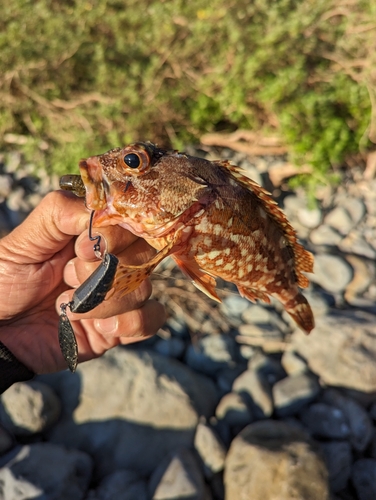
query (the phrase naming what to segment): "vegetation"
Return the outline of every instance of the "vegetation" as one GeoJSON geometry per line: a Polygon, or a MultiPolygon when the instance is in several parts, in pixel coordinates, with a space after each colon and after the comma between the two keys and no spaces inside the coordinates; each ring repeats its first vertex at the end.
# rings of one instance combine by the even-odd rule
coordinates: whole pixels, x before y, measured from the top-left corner
{"type": "Polygon", "coordinates": [[[0,133],[1,148],[17,143],[28,158],[57,172],[75,171],[79,158],[136,140],[145,139],[176,147],[198,140],[204,132],[244,128],[280,134],[289,146],[294,162],[314,165],[313,182],[327,175],[330,167],[340,164],[348,154],[367,150],[376,137],[376,3],[365,0],[215,0],[208,2],[200,0],[15,0],[3,3],[0,19],[0,133]]]}

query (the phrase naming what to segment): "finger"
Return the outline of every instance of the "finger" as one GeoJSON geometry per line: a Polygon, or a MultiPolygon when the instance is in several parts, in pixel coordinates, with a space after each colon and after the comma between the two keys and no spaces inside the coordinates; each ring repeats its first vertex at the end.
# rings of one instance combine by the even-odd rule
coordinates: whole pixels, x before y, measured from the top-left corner
{"type": "Polygon", "coordinates": [[[127,339],[133,338],[141,339],[155,334],[164,323],[166,319],[164,307],[160,303],[155,300],[148,300],[142,307],[120,315],[104,319],[98,319],[94,320],[94,326],[101,335],[112,337],[120,337],[122,343],[127,343],[127,339]]]}
{"type": "MultiPolygon", "coordinates": [[[[100,263],[96,257],[94,262],[83,260],[80,258],[71,259],[64,268],[64,281],[70,286],[74,288],[78,287],[82,283],[93,273],[100,264],[100,263]]],[[[143,240],[138,238],[135,242],[123,251],[112,252],[118,257],[119,261],[122,265],[139,265],[144,263],[151,259],[155,255],[155,250],[151,247],[143,240]]],[[[93,249],[90,250],[93,254],[93,249]]]]}
{"type": "MultiPolygon", "coordinates": [[[[80,313],[72,313],[67,307],[67,313],[71,321],[82,319],[105,318],[124,313],[142,307],[150,297],[152,290],[151,280],[147,279],[135,290],[131,293],[125,296],[121,297],[120,294],[110,292],[109,298],[105,300],[91,311],[82,314],[80,313]]],[[[60,310],[60,305],[63,303],[67,304],[71,301],[75,290],[68,290],[59,296],[56,302],[56,308],[59,314],[60,310]]]]}
{"type": "Polygon", "coordinates": [[[109,349],[119,344],[128,344],[143,340],[155,334],[164,323],[166,319],[164,307],[160,303],[155,300],[149,300],[142,308],[118,315],[110,320],[96,319],[76,321],[72,323],[77,338],[79,357],[79,361],[81,362],[101,355],[109,349]]]}
{"type": "Polygon", "coordinates": [[[6,259],[25,264],[44,261],[50,258],[63,248],[73,237],[82,233],[88,225],[89,214],[84,205],[82,200],[67,192],[55,191],[47,195],[25,220],[21,225],[16,228],[7,236],[0,241],[0,250],[6,259]]]}

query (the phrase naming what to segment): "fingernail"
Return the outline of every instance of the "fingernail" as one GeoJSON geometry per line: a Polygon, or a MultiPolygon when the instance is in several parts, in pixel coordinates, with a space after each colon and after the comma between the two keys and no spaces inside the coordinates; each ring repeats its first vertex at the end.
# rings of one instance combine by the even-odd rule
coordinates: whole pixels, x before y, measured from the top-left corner
{"type": "Polygon", "coordinates": [[[66,264],[65,271],[65,277],[66,281],[71,285],[69,286],[75,287],[80,285],[80,281],[78,279],[76,270],[74,262],[71,260],[66,264]]]}
{"type": "Polygon", "coordinates": [[[95,327],[99,333],[104,334],[111,334],[113,333],[117,330],[118,326],[118,320],[117,316],[113,316],[113,317],[101,319],[96,319],[94,323],[95,327]]]}

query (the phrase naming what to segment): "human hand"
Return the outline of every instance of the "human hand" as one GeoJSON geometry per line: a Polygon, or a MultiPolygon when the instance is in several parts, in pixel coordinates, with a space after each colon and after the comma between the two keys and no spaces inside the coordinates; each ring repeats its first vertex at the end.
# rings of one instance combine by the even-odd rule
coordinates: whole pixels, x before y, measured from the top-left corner
{"type": "MultiPolygon", "coordinates": [[[[82,200],[67,192],[57,191],[47,195],[23,223],[0,241],[0,340],[20,362],[36,373],[48,373],[67,368],[60,350],[58,339],[59,304],[70,302],[75,289],[92,273],[99,263],[93,253],[93,244],[88,237],[89,212],[85,208],[82,200]]],[[[132,293],[122,298],[115,293],[92,311],[84,314],[72,314],[66,309],[77,338],[79,363],[97,357],[116,345],[130,343],[152,336],[165,321],[164,307],[155,300],[148,300],[151,293],[151,282],[146,280],[132,293]]],[[[100,228],[100,234],[104,236],[108,251],[116,255],[121,263],[137,265],[149,260],[155,251],[144,241],[118,226],[100,228]]]]}

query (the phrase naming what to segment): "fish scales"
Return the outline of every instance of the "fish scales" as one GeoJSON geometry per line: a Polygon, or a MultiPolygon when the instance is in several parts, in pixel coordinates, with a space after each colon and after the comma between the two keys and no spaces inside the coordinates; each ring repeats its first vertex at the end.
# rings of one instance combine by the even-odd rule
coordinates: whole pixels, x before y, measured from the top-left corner
{"type": "Polygon", "coordinates": [[[116,148],[101,155],[91,157],[80,162],[80,171],[86,192],[86,203],[89,209],[95,210],[94,227],[117,224],[144,238],[159,251],[151,261],[141,266],[120,266],[115,279],[115,288],[124,294],[129,293],[151,274],[160,261],[169,255],[199,289],[215,300],[220,300],[215,289],[215,278],[219,277],[236,285],[241,295],[252,301],[259,299],[268,302],[274,297],[281,301],[287,311],[304,331],[309,332],[314,326],[312,310],[299,289],[308,286],[309,280],[303,273],[313,271],[313,257],[298,241],[295,231],[268,192],[246,176],[242,170],[226,161],[211,161],[159,148],[151,143],[135,143],[123,148],[116,148]]]}

